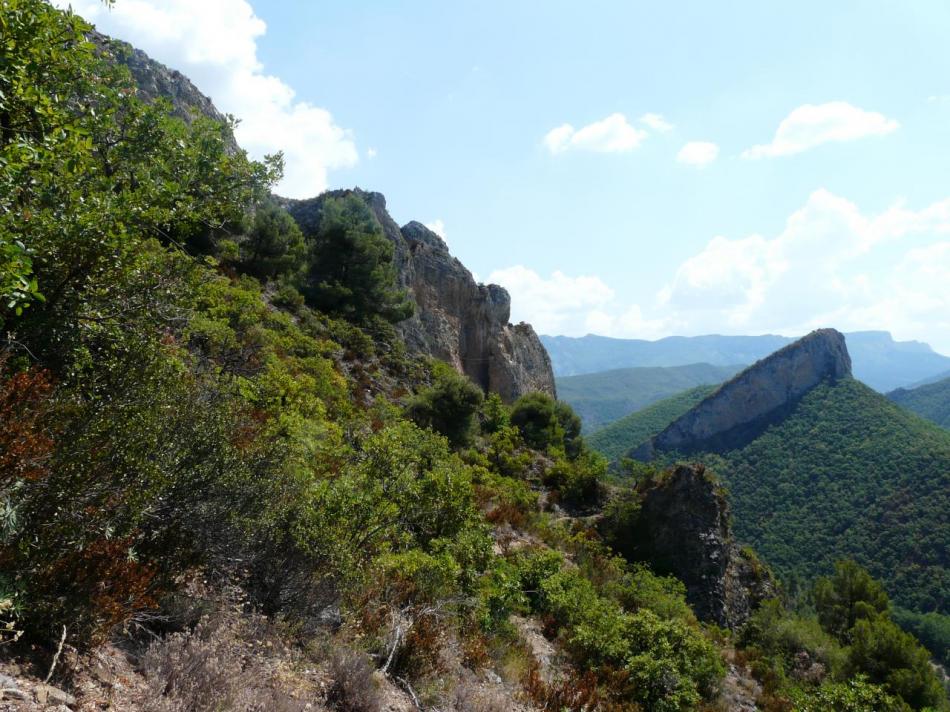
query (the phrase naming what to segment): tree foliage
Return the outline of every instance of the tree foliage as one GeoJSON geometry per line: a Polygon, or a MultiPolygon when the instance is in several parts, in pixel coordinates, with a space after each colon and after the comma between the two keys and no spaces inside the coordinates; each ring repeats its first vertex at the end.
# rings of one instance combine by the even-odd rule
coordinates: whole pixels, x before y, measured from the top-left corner
{"type": "Polygon", "coordinates": [[[412,314],[412,305],[404,291],[397,288],[393,257],[393,245],[385,236],[378,221],[364,201],[354,193],[341,198],[331,197],[324,201],[318,226],[314,234],[308,236],[309,254],[304,290],[310,304],[322,311],[358,322],[365,322],[376,315],[394,323],[412,314]]]}

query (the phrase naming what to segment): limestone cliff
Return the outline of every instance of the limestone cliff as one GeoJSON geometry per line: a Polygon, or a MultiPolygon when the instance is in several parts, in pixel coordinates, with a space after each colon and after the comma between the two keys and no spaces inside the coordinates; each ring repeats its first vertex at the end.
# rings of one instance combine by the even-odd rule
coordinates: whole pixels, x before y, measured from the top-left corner
{"type": "MultiPolygon", "coordinates": [[[[227,119],[214,105],[211,99],[200,91],[187,76],[156,61],[140,50],[127,43],[111,38],[96,31],[91,31],[88,36],[91,42],[102,52],[107,52],[129,69],[136,84],[140,98],[148,102],[161,98],[170,102],[174,114],[189,123],[197,116],[204,116],[225,124],[227,119]]],[[[229,134],[229,146],[234,151],[240,150],[232,135],[229,134]]]]}
{"type": "Polygon", "coordinates": [[[731,628],[741,626],[760,602],[776,594],[775,582],[771,574],[748,549],[740,548],[732,538],[728,504],[722,491],[706,473],[703,465],[677,466],[672,472],[658,478],[645,487],[637,527],[629,535],[636,558],[647,561],[659,572],[675,576],[686,585],[688,601],[700,619],[731,628]]]}
{"type": "Polygon", "coordinates": [[[411,352],[429,355],[448,362],[488,391],[498,392],[505,401],[510,402],[526,392],[537,391],[555,394],[554,378],[549,357],[530,324],[510,325],[510,296],[501,286],[477,284],[471,274],[449,251],[444,241],[436,234],[418,222],[411,222],[400,228],[388,213],[384,197],[380,193],[357,191],[333,191],[309,200],[286,200],[284,204],[306,234],[314,231],[319,223],[322,203],[329,196],[342,196],[352,192],[357,192],[371,208],[394,247],[394,259],[400,284],[410,292],[416,305],[414,316],[396,325],[411,352]]]}
{"type": "Polygon", "coordinates": [[[843,335],[834,329],[819,329],[785,347],[743,371],[667,427],[650,441],[632,453],[637,459],[648,460],[660,452],[714,452],[742,445],[756,436],[770,424],[784,416],[808,391],[824,380],[835,380],[851,376],[851,362],[843,335]]]}
{"type": "MultiPolygon", "coordinates": [[[[510,325],[510,296],[501,286],[477,284],[469,271],[450,254],[444,240],[415,221],[400,229],[389,214],[382,194],[357,190],[371,207],[395,249],[395,261],[401,284],[410,292],[416,303],[415,315],[397,326],[411,351],[445,360],[470,377],[487,391],[497,391],[507,403],[532,390],[555,394],[554,378],[549,357],[532,327],[525,323],[510,325]]],[[[103,51],[108,51],[130,69],[142,97],[148,101],[161,97],[169,100],[176,115],[189,122],[199,114],[222,122],[226,119],[186,76],[155,61],[142,51],[93,31],[90,38],[103,51]]],[[[305,232],[316,228],[322,196],[308,201],[282,200],[305,232]]],[[[342,195],[349,191],[337,191],[326,195],[342,195]]],[[[232,150],[240,150],[231,137],[232,150]]]]}

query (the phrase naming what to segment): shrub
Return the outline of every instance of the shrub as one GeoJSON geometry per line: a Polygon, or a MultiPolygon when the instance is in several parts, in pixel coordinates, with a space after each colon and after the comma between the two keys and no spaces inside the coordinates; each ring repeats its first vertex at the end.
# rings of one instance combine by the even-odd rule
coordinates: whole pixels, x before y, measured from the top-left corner
{"type": "Polygon", "coordinates": [[[411,315],[413,307],[406,293],[396,287],[396,274],[393,264],[393,245],[385,236],[381,226],[364,200],[354,192],[343,197],[328,197],[323,201],[319,223],[314,233],[307,236],[309,253],[303,291],[310,304],[322,311],[359,323],[366,323],[377,315],[395,323],[411,315]]]}
{"type": "Polygon", "coordinates": [[[366,655],[347,648],[337,648],[330,658],[329,669],[331,680],[327,693],[327,703],[337,712],[379,712],[382,708],[382,700],[374,674],[374,669],[366,655]]]}
{"type": "Polygon", "coordinates": [[[407,415],[421,427],[426,427],[446,436],[454,447],[461,447],[470,443],[475,429],[477,412],[483,401],[483,394],[480,388],[470,380],[442,362],[433,362],[433,383],[419,392],[407,405],[407,415]]]}
{"type": "Polygon", "coordinates": [[[846,682],[827,682],[816,688],[796,689],[791,693],[796,712],[904,712],[906,707],[901,701],[889,695],[882,687],[869,683],[862,675],[846,682]]]}
{"type": "Polygon", "coordinates": [[[869,572],[853,561],[845,560],[836,563],[834,576],[822,577],[816,581],[813,592],[815,605],[822,628],[843,641],[848,640],[848,634],[858,620],[873,618],[887,612],[889,607],[889,599],[881,584],[870,576],[869,572]]]}

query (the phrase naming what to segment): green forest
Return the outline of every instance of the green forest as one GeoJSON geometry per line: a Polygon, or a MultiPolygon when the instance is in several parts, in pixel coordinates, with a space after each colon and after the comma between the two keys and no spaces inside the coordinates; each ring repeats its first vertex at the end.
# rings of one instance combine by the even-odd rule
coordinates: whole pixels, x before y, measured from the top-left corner
{"type": "MultiPolygon", "coordinates": [[[[920,613],[947,611],[945,494],[904,498],[920,482],[949,477],[950,437],[851,382],[810,394],[796,418],[743,451],[710,461],[733,491],[736,530],[782,573],[799,575],[803,587],[766,603],[736,632],[700,621],[686,603],[683,584],[617,552],[603,528],[619,533],[635,522],[645,481],[662,488],[665,473],[649,472],[637,486],[607,483],[607,461],[580,436],[581,420],[567,404],[536,392],[507,405],[443,363],[410,354],[394,326],[414,310],[412,296],[398,286],[391,243],[359,193],[323,197],[318,220],[302,231],[270,193],[283,168],[280,154],[259,163],[231,147],[233,127],[196,115],[184,122],[165,101],[142,102],[123,62],[86,40],[87,23],[40,0],[0,0],[0,424],[0,660],[82,698],[83,664],[109,645],[126,652],[149,710],[327,710],[373,712],[384,709],[384,690],[399,691],[419,709],[494,711],[508,709],[638,711],[720,710],[731,659],[760,682],[762,710],[947,710],[947,695],[920,642],[898,628],[881,577],[898,605],[920,613]],[[803,507],[805,489],[827,493],[826,506],[782,531],[770,530],[762,476],[779,476],[787,507],[803,507]],[[848,526],[856,511],[880,506],[882,517],[908,518],[915,544],[848,526]],[[815,530],[827,517],[847,533],[834,552],[815,530]],[[553,673],[533,651],[539,638],[557,651],[553,673]],[[807,457],[807,477],[786,466],[807,457]]],[[[927,641],[932,620],[908,622],[927,641]]]]}
{"type": "Polygon", "coordinates": [[[888,398],[895,403],[945,428],[950,429],[950,377],[931,384],[926,384],[910,389],[898,389],[887,394],[888,398]]]}
{"type": "Polygon", "coordinates": [[[629,452],[659,433],[668,425],[716,390],[716,386],[702,385],[682,392],[648,406],[615,421],[589,434],[587,440],[591,448],[613,461],[619,460],[629,452]]]}
{"type": "Polygon", "coordinates": [[[582,419],[586,433],[593,433],[628,415],[647,407],[654,403],[700,385],[717,384],[727,380],[742,368],[738,366],[717,366],[701,363],[682,366],[666,367],[639,367],[557,378],[557,390],[559,398],[569,403],[582,419]]]}

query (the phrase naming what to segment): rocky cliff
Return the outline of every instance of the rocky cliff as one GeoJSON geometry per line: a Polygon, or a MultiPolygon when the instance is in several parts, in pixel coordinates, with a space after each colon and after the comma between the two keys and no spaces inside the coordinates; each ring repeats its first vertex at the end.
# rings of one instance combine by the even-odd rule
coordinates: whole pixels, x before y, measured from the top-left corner
{"type": "MultiPolygon", "coordinates": [[[[469,271],[450,254],[443,240],[420,223],[412,222],[400,229],[389,214],[382,194],[357,190],[372,209],[395,248],[395,260],[401,284],[409,290],[416,303],[415,315],[397,326],[411,351],[445,360],[470,377],[487,391],[497,391],[507,403],[530,391],[541,391],[555,395],[554,378],[548,354],[529,323],[509,324],[510,296],[501,286],[477,284],[469,271]]],[[[127,44],[93,31],[90,38],[103,51],[108,51],[129,68],[144,100],[164,98],[170,101],[175,114],[188,122],[199,114],[224,122],[225,118],[186,76],[155,61],[143,52],[127,44]]],[[[283,201],[305,232],[316,228],[322,196],[308,201],[283,201]]],[[[340,195],[349,191],[338,191],[327,195],[340,195]]],[[[233,150],[240,149],[231,137],[233,150]]]]}
{"type": "Polygon", "coordinates": [[[342,196],[352,192],[358,193],[371,208],[394,246],[394,259],[400,284],[410,292],[416,304],[414,316],[397,325],[410,351],[435,357],[448,362],[488,391],[498,392],[505,401],[510,402],[526,392],[537,391],[555,394],[553,371],[546,351],[531,326],[525,323],[510,325],[510,296],[501,286],[477,284],[470,273],[449,251],[444,241],[436,234],[418,222],[411,222],[400,228],[388,213],[382,194],[357,190],[353,191],[334,191],[309,200],[286,200],[284,204],[306,234],[315,230],[319,222],[322,204],[327,196],[342,196]]]}
{"type": "MultiPolygon", "coordinates": [[[[213,102],[196,87],[187,76],[154,60],[144,52],[127,43],[111,38],[93,30],[88,36],[91,42],[102,52],[108,52],[117,61],[125,65],[130,71],[137,86],[139,96],[146,101],[150,102],[160,98],[167,100],[171,105],[174,114],[189,124],[196,116],[204,116],[223,123],[227,123],[227,118],[214,106],[213,102]]],[[[231,134],[229,143],[232,150],[237,151],[239,147],[231,134]]]]}
{"type": "Polygon", "coordinates": [[[819,329],[785,347],[743,371],[666,428],[649,442],[638,448],[633,454],[637,459],[648,460],[660,452],[714,452],[739,446],[755,437],[769,425],[787,414],[799,399],[820,382],[827,380],[836,380],[851,376],[851,362],[843,335],[834,329],[819,329]]]}
{"type": "Polygon", "coordinates": [[[645,488],[636,530],[629,533],[637,540],[632,544],[637,558],[648,561],[657,571],[677,577],[686,585],[688,601],[700,619],[731,628],[741,626],[760,602],[776,594],[775,582],[771,574],[748,549],[740,548],[732,538],[728,505],[722,491],[706,473],[703,465],[677,466],[672,472],[660,477],[645,488]]]}

